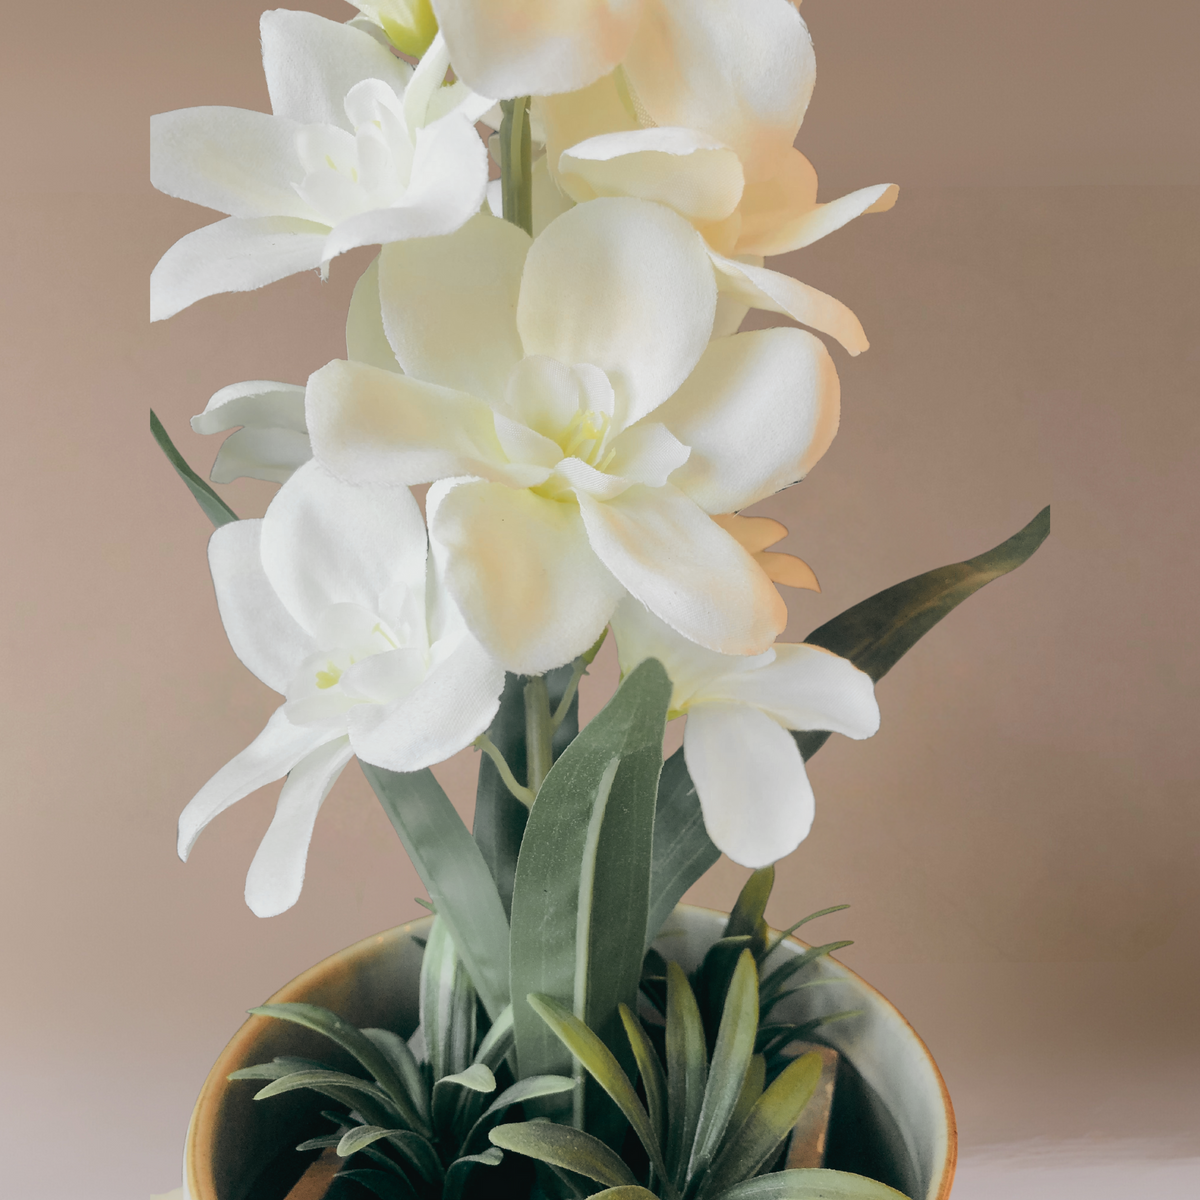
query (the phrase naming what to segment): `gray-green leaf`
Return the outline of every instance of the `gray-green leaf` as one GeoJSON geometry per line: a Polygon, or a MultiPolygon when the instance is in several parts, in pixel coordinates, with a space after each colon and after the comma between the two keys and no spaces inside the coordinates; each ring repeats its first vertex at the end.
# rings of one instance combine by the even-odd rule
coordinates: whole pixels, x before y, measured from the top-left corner
{"type": "Polygon", "coordinates": [[[150,426],[152,434],[160,448],[215,528],[239,519],[236,514],[205,480],[192,469],[177,449],[154,411],[150,409],[150,426]]]}
{"type": "Polygon", "coordinates": [[[597,1138],[583,1131],[542,1121],[502,1125],[490,1131],[489,1137],[494,1145],[579,1174],[609,1187],[636,1184],[636,1180],[629,1168],[615,1152],[597,1138]]]}
{"type": "Polygon", "coordinates": [[[740,1183],[716,1196],[712,1200],[909,1200],[905,1195],[888,1186],[871,1179],[850,1173],[820,1168],[801,1168],[772,1173],[740,1183]]]}

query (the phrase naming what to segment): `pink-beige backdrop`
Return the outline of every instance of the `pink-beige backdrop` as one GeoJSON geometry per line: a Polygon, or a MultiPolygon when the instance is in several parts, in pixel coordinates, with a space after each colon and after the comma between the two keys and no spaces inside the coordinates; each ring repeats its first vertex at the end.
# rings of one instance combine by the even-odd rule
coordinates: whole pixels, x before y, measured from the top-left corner
{"type": "MultiPolygon", "coordinates": [[[[1013,1139],[1160,1136],[1181,1153],[1200,1152],[1200,804],[1197,756],[1197,442],[1200,90],[1194,68],[1200,11],[1190,0],[1018,0],[1003,6],[958,0],[806,0],[821,76],[800,144],[821,170],[824,196],[886,179],[901,184],[900,203],[787,260],[787,266],[856,309],[874,345],[857,361],[834,349],[843,383],[842,433],[807,482],[759,507],[792,529],[786,547],[815,566],[825,592],[791,596],[793,639],[882,585],[993,546],[1053,500],[1055,532],[1034,560],[957,611],[879,686],[883,729],[867,744],[834,739],[811,765],[819,811],[812,837],[783,864],[769,914],[778,924],[823,905],[852,902],[819,933],[857,940],[841,957],[883,989],[924,1035],[947,1075],[966,1149],[1013,1139]]],[[[185,424],[220,385],[249,378],[303,379],[343,349],[338,328],[363,255],[336,262],[327,285],[307,275],[246,296],[214,298],[154,328],[146,320],[146,278],[159,253],[210,215],[153,193],[147,182],[145,119],[153,111],[210,103],[265,107],[253,5],[132,1],[106,8],[72,2],[8,14],[0,59],[6,247],[1,278],[4,701],[0,852],[0,1109],[7,1196],[121,1200],[175,1187],[186,1117],[207,1068],[247,1008],[326,953],[417,913],[421,886],[355,767],[321,812],[301,903],[271,922],[254,919],[240,899],[245,870],[272,811],[275,788],[246,800],[208,829],[186,868],[174,856],[174,820],[194,789],[256,733],[275,701],[227,649],[203,557],[208,525],[149,440],[145,412],[153,404],[192,461],[206,466],[215,448],[185,424]]],[[[693,891],[694,901],[728,908],[746,872],[723,862],[693,891]]],[[[439,772],[469,816],[475,762],[468,752],[439,772]]],[[[272,489],[241,483],[227,492],[239,513],[261,513],[272,489]]],[[[350,8],[322,0],[311,7],[343,19],[350,8]]]]}

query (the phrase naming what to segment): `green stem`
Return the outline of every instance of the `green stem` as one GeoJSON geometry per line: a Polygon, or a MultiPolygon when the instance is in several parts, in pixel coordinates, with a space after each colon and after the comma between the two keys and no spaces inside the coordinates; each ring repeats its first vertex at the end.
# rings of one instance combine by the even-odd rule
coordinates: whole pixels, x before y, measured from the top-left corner
{"type": "Polygon", "coordinates": [[[474,745],[486,754],[493,762],[505,785],[511,793],[516,798],[528,808],[533,804],[534,793],[517,781],[508,763],[499,749],[485,733],[476,738],[474,745]]]}
{"type": "Polygon", "coordinates": [[[504,219],[520,227],[532,236],[532,145],[529,114],[530,97],[519,97],[501,102],[503,117],[499,134],[501,166],[501,192],[504,219]]]}
{"type": "Polygon", "coordinates": [[[606,626],[592,647],[576,659],[571,677],[560,701],[551,719],[551,731],[556,731],[566,716],[582,678],[600,650],[608,631],[606,626]]]}
{"type": "Polygon", "coordinates": [[[543,676],[536,676],[527,681],[524,690],[526,733],[527,786],[532,796],[536,796],[552,764],[552,739],[553,733],[547,685],[543,676]]]}

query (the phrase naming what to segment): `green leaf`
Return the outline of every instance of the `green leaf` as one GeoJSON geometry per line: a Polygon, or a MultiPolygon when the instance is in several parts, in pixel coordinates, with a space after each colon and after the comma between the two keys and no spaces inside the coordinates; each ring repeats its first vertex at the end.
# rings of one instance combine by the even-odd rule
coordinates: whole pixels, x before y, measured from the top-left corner
{"type": "Polygon", "coordinates": [[[619,1011],[646,1092],[648,1113],[654,1135],[660,1147],[665,1147],[667,1138],[667,1114],[666,1081],[658,1056],[639,1019],[626,1005],[622,1004],[619,1011]]]}
{"type": "Polygon", "coordinates": [[[667,1176],[661,1148],[647,1113],[619,1062],[598,1036],[564,1006],[552,998],[530,994],[529,1004],[615,1103],[631,1126],[645,1149],[652,1165],[662,1178],[667,1176]]]}
{"type": "Polygon", "coordinates": [[[398,1176],[375,1170],[352,1170],[340,1172],[334,1180],[350,1180],[360,1184],[382,1200],[418,1200],[417,1194],[408,1182],[398,1176]]]}
{"type": "MultiPolygon", "coordinates": [[[[473,833],[495,882],[506,914],[510,914],[516,865],[529,810],[509,792],[492,760],[484,754],[480,760],[473,833]]],[[[523,782],[527,778],[524,690],[528,677],[509,674],[506,678],[499,709],[487,735],[501,753],[518,780],[523,782]]],[[[556,759],[578,733],[578,698],[577,693],[562,722],[552,736],[552,753],[556,759]]],[[[551,711],[558,707],[572,674],[572,665],[568,664],[545,674],[551,711]]]]}
{"type": "Polygon", "coordinates": [[[445,922],[439,916],[434,918],[422,959],[420,977],[419,1008],[428,1061],[435,1081],[463,1070],[471,1062],[475,1038],[476,995],[445,922]]]}
{"type": "Polygon", "coordinates": [[[794,1060],[765,1091],[752,1108],[740,1130],[725,1144],[698,1193],[699,1197],[715,1197],[735,1184],[753,1176],[777,1151],[792,1129],[819,1082],[823,1066],[821,1055],[815,1051],[794,1060]]]}
{"type": "Polygon", "coordinates": [[[481,852],[430,770],[408,773],[392,772],[361,761],[360,765],[394,827],[448,931],[487,1012],[493,1022],[509,1001],[509,930],[504,908],[481,852]]]}
{"type": "Polygon", "coordinates": [[[341,1142],[341,1135],[336,1134],[323,1135],[309,1139],[296,1147],[297,1152],[304,1152],[314,1150],[322,1150],[335,1147],[341,1142]]]}
{"type": "Polygon", "coordinates": [[[501,1093],[479,1116],[467,1137],[462,1140],[462,1147],[469,1147],[503,1116],[504,1112],[513,1105],[542,1097],[570,1091],[576,1087],[576,1080],[564,1076],[547,1075],[529,1077],[514,1084],[501,1093]]]}
{"type": "MultiPolygon", "coordinates": [[[[934,569],[884,590],[854,606],[813,631],[804,642],[825,648],[848,659],[878,682],[919,639],[963,601],[986,584],[1024,564],[1040,546],[1050,532],[1050,506],[1046,507],[1019,532],[989,551],[968,560],[934,569]]],[[[801,732],[793,734],[805,759],[810,758],[830,736],[828,732],[801,732]]]]}
{"type": "Polygon", "coordinates": [[[762,982],[760,989],[760,1005],[763,1011],[779,997],[787,982],[797,973],[818,959],[853,944],[850,940],[843,940],[809,948],[800,954],[785,961],[772,971],[762,982]]]}
{"type": "Polygon", "coordinates": [[[475,1054],[474,1061],[486,1066],[494,1072],[508,1054],[513,1044],[513,1009],[510,1003],[502,1010],[480,1042],[475,1054]]]}
{"type": "Polygon", "coordinates": [[[786,929],[777,934],[768,945],[764,958],[770,955],[784,941],[803,925],[832,913],[849,909],[850,904],[840,904],[825,908],[802,918],[786,929]]]}
{"type": "Polygon", "coordinates": [[[753,949],[754,939],[747,935],[732,937],[722,937],[710,946],[694,978],[694,989],[704,1025],[708,1045],[714,1044],[729,985],[741,955],[747,949],[753,949]]]}
{"type": "Polygon", "coordinates": [[[668,1106],[668,1138],[665,1157],[668,1175],[676,1187],[682,1187],[706,1088],[707,1074],[707,1054],[704,1028],[695,997],[681,967],[673,960],[667,963],[667,993],[666,1050],[668,1106]]]}
{"type": "Polygon", "coordinates": [[[240,1069],[229,1074],[226,1078],[230,1081],[267,1081],[277,1079],[300,1070],[329,1070],[327,1064],[315,1060],[286,1056],[279,1056],[271,1062],[240,1069]]]}
{"type": "Polygon", "coordinates": [[[647,922],[646,947],[650,945],[665,921],[686,892],[720,858],[720,852],[708,837],[697,795],[680,747],[664,764],[657,794],[652,858],[650,907],[647,922]]]}
{"type": "Polygon", "coordinates": [[[751,1058],[736,1105],[727,1125],[725,1135],[727,1139],[735,1135],[741,1128],[754,1105],[764,1092],[766,1081],[766,1058],[760,1053],[755,1053],[751,1058]]]}
{"type": "Polygon", "coordinates": [[[337,1142],[338,1154],[342,1157],[349,1157],[375,1142],[388,1137],[392,1134],[405,1131],[376,1126],[360,1125],[347,1131],[337,1142]]]}
{"type": "Polygon", "coordinates": [[[874,1180],[850,1173],[820,1168],[800,1168],[772,1173],[737,1184],[712,1200],[909,1200],[904,1194],[874,1180]]]}
{"type": "Polygon", "coordinates": [[[645,1188],[635,1184],[619,1186],[614,1188],[609,1188],[593,1194],[590,1200],[656,1200],[654,1193],[645,1188]]]}
{"type": "Polygon", "coordinates": [[[358,1029],[329,1010],[317,1005],[291,1002],[265,1005],[249,1009],[250,1013],[288,1021],[324,1035],[352,1055],[374,1078],[393,1105],[404,1123],[419,1131],[426,1130],[425,1123],[410,1101],[405,1083],[386,1055],[358,1029]]]}
{"type": "Polygon", "coordinates": [[[389,1119],[393,1121],[403,1119],[394,1102],[378,1085],[345,1073],[323,1070],[293,1072],[272,1082],[255,1094],[254,1100],[263,1100],[292,1091],[308,1088],[341,1101],[343,1096],[351,1093],[355,1098],[352,1105],[374,1124],[384,1124],[389,1119]]]}
{"type": "Polygon", "coordinates": [[[442,1200],[459,1200],[468,1178],[476,1166],[482,1165],[492,1167],[499,1165],[503,1158],[502,1152],[497,1147],[491,1147],[478,1154],[460,1156],[448,1167],[442,1193],[442,1200]]]}
{"type": "Polygon", "coordinates": [[[753,872],[744,885],[726,924],[723,937],[753,936],[760,931],[764,921],[765,908],[770,896],[775,878],[775,872],[773,864],[753,872]]]}
{"type": "Polygon", "coordinates": [[[494,1145],[552,1165],[570,1170],[609,1187],[636,1183],[636,1179],[619,1155],[596,1137],[580,1130],[543,1121],[500,1125],[489,1132],[489,1138],[494,1145]]]}
{"type": "Polygon", "coordinates": [[[758,1018],[757,969],[752,953],[747,949],[742,951],[731,979],[709,1069],[703,1102],[688,1166],[689,1181],[706,1170],[720,1148],[728,1123],[740,1097],[750,1061],[754,1053],[758,1018]]]}
{"type": "Polygon", "coordinates": [[[392,1031],[372,1028],[365,1028],[360,1031],[385,1055],[404,1084],[409,1099],[425,1120],[429,1119],[429,1095],[421,1070],[406,1041],[392,1031]]]}
{"type": "MultiPolygon", "coordinates": [[[[632,1056],[621,1032],[618,1003],[636,1004],[647,915],[655,797],[662,763],[661,746],[671,685],[662,665],[651,658],[632,671],[609,702],[570,745],[548,773],[531,812],[517,867],[513,904],[512,995],[518,998],[537,991],[565,1003],[633,1070],[632,1056]]],[[[574,1073],[573,1060],[537,1015],[518,999],[513,1006],[519,1074],[574,1073]]]]}
{"type": "Polygon", "coordinates": [[[150,409],[150,426],[153,437],[179,476],[187,486],[199,505],[215,528],[239,519],[236,514],[204,479],[191,468],[176,448],[155,412],[150,409]]]}

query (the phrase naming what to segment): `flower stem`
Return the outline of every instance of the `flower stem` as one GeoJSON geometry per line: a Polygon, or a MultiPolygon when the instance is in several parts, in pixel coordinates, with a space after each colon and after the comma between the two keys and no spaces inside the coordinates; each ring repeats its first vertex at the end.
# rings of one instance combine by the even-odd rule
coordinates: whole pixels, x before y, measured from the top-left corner
{"type": "Polygon", "coordinates": [[[503,117],[499,134],[501,165],[501,186],[503,217],[532,235],[532,152],[529,108],[531,99],[526,96],[500,102],[503,117]]]}
{"type": "Polygon", "coordinates": [[[583,675],[586,674],[587,668],[593,662],[609,631],[605,628],[591,648],[575,660],[572,675],[560,701],[551,719],[552,732],[558,729],[568,712],[583,675]]]}
{"type": "Polygon", "coordinates": [[[552,764],[552,738],[553,734],[547,685],[543,676],[530,678],[524,689],[526,732],[527,789],[534,799],[552,764]]]}
{"type": "Polygon", "coordinates": [[[532,806],[534,795],[530,790],[518,783],[508,763],[499,749],[485,733],[481,735],[475,740],[474,745],[489,756],[496,767],[504,783],[513,796],[527,807],[532,806]]]}

